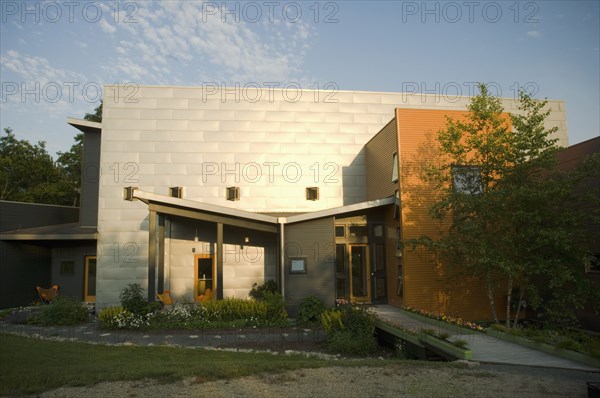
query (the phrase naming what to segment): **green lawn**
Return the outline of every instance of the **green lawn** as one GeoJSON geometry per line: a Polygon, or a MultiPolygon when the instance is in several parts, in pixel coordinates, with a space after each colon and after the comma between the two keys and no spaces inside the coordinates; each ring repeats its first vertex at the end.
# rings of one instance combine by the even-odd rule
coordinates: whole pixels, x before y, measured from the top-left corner
{"type": "Polygon", "coordinates": [[[312,368],[330,366],[382,366],[382,360],[362,361],[328,361],[297,356],[287,356],[252,353],[237,353],[195,349],[161,347],[109,346],[48,341],[4,334],[0,334],[0,395],[14,395],[38,393],[65,385],[72,386],[92,385],[101,381],[134,380],[146,378],[156,379],[162,382],[171,382],[185,377],[202,375],[205,380],[232,378],[265,372],[274,373],[301,368],[312,368]]]}

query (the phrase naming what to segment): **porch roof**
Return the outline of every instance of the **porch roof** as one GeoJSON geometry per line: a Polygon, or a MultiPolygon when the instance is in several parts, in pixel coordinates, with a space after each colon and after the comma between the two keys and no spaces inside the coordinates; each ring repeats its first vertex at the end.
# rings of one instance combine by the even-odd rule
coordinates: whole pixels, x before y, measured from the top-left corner
{"type": "Polygon", "coordinates": [[[142,191],[135,189],[132,196],[149,205],[150,209],[158,212],[192,218],[205,219],[209,221],[216,221],[239,226],[270,231],[279,224],[289,224],[321,218],[328,217],[365,210],[395,203],[396,198],[392,196],[380,199],[311,212],[291,215],[284,217],[279,217],[200,202],[187,199],[183,199],[142,191]],[[204,217],[192,213],[206,213],[204,217]]]}
{"type": "Polygon", "coordinates": [[[84,133],[88,132],[97,133],[101,133],[102,127],[101,123],[89,121],[81,119],[71,118],[67,118],[67,123],[72,126],[84,133]]]}
{"type": "Polygon", "coordinates": [[[69,223],[67,224],[63,224],[39,227],[23,229],[19,230],[7,231],[0,233],[0,240],[16,240],[21,241],[44,240],[97,240],[97,233],[96,228],[88,228],[82,227],[77,223],[69,223]]]}

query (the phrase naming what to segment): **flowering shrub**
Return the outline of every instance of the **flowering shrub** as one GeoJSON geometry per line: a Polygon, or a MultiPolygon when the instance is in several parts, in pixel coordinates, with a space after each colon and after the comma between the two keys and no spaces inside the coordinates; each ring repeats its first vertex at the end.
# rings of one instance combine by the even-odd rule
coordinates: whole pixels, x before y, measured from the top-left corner
{"type": "Polygon", "coordinates": [[[432,313],[427,311],[406,306],[401,308],[406,311],[410,312],[433,319],[441,321],[457,326],[462,327],[481,332],[485,331],[485,328],[482,326],[472,322],[465,321],[461,318],[456,318],[448,316],[444,314],[432,313]]]}
{"type": "Polygon", "coordinates": [[[233,327],[256,327],[285,326],[287,322],[287,313],[285,309],[283,299],[278,295],[262,301],[230,298],[202,303],[178,304],[162,311],[152,312],[144,314],[136,314],[121,307],[109,307],[102,310],[98,316],[100,320],[102,327],[116,329],[187,329],[233,327]]]}

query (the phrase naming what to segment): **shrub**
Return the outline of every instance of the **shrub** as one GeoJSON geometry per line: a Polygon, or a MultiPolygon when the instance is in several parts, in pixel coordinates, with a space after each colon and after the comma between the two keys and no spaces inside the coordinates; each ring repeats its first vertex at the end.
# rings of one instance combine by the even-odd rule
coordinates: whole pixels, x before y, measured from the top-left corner
{"type": "Polygon", "coordinates": [[[276,292],[265,292],[263,295],[263,301],[267,307],[266,314],[266,326],[286,326],[287,324],[288,315],[287,311],[285,307],[285,301],[282,295],[276,292]]]}
{"type": "Polygon", "coordinates": [[[127,310],[120,306],[118,307],[106,307],[99,312],[98,317],[101,327],[107,329],[118,329],[119,327],[117,320],[120,316],[130,314],[127,310]]]}
{"type": "Polygon", "coordinates": [[[299,311],[299,318],[298,320],[301,325],[312,323],[317,323],[321,321],[321,316],[325,310],[325,305],[318,297],[314,296],[310,296],[305,298],[300,302],[299,311]]]}
{"type": "Polygon", "coordinates": [[[334,308],[327,310],[322,314],[321,319],[322,325],[326,332],[330,335],[334,334],[335,332],[339,332],[344,330],[344,326],[342,320],[342,311],[337,309],[334,308]]]}
{"type": "Polygon", "coordinates": [[[55,326],[74,325],[86,322],[89,318],[88,310],[84,303],[72,298],[61,296],[55,298],[51,304],[43,306],[40,306],[39,310],[29,321],[29,323],[37,324],[47,326],[55,326]]]}
{"type": "Polygon", "coordinates": [[[458,340],[455,340],[451,343],[456,347],[461,349],[465,349],[468,343],[467,341],[460,339],[456,339],[458,340]]]}
{"type": "Polygon", "coordinates": [[[377,343],[374,336],[375,326],[375,315],[363,307],[344,306],[338,309],[331,309],[324,312],[321,318],[323,326],[328,333],[327,346],[330,351],[353,355],[363,355],[371,353],[375,351],[377,347],[377,343]]]}
{"type": "Polygon", "coordinates": [[[134,315],[145,315],[154,312],[159,308],[160,304],[155,302],[149,303],[144,296],[144,290],[137,282],[132,284],[128,284],[127,287],[122,290],[119,297],[122,307],[124,308],[134,315]]]}
{"type": "Polygon", "coordinates": [[[262,300],[266,293],[277,293],[277,286],[276,282],[272,280],[269,280],[263,284],[259,285],[256,283],[254,283],[249,294],[253,298],[258,300],[262,300]]]}

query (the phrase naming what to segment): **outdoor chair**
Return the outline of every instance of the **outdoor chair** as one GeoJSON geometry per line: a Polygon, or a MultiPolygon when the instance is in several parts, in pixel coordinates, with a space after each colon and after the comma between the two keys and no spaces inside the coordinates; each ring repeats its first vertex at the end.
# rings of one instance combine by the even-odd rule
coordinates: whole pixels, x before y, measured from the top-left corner
{"type": "Polygon", "coordinates": [[[209,288],[207,288],[204,294],[199,296],[197,300],[197,301],[202,303],[207,302],[212,300],[212,290],[209,288]]]}
{"type": "Polygon", "coordinates": [[[59,294],[59,289],[61,288],[57,285],[53,285],[53,286],[47,289],[45,289],[39,286],[36,286],[36,289],[40,298],[41,302],[44,304],[48,304],[52,302],[59,294]]]}
{"type": "Polygon", "coordinates": [[[156,294],[156,298],[158,299],[161,304],[162,307],[169,306],[170,306],[176,303],[175,302],[170,294],[170,290],[164,290],[163,294],[158,293],[156,294]]]}

